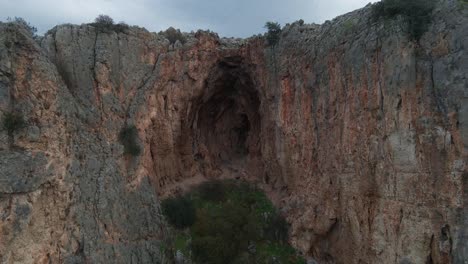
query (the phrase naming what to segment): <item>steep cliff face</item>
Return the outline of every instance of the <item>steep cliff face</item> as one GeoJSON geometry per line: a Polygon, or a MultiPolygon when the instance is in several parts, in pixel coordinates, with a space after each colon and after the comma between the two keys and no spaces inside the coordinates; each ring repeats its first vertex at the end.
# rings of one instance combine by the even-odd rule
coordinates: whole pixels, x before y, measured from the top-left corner
{"type": "MultiPolygon", "coordinates": [[[[110,119],[103,123],[105,113],[96,103],[103,97],[95,97],[92,74],[100,69],[86,69],[86,58],[93,62],[95,56],[74,53],[69,64],[76,64],[76,72],[81,74],[78,80],[66,79],[68,75],[59,75],[69,68],[58,68],[53,64],[54,60],[21,29],[11,24],[0,24],[0,49],[1,53],[0,74],[0,103],[2,114],[11,111],[22,113],[28,126],[15,135],[11,146],[6,133],[2,131],[0,145],[0,263],[161,263],[165,257],[161,249],[165,235],[155,190],[147,178],[135,179],[122,160],[123,147],[114,140],[116,133],[109,133],[112,123],[110,119]],[[91,86],[80,83],[90,81],[91,86]],[[92,92],[84,94],[88,88],[92,92]],[[92,75],[88,77],[86,70],[92,75]]],[[[64,34],[72,32],[72,28],[63,27],[58,31],[64,34]]],[[[56,50],[60,50],[60,43],[56,41],[56,50]]],[[[124,122],[121,117],[114,125],[124,122]]],[[[112,113],[119,114],[118,108],[112,113]]]]}
{"type": "Polygon", "coordinates": [[[274,48],[266,47],[262,38],[244,40],[222,39],[208,32],[189,33],[187,43],[171,45],[163,36],[134,27],[122,32],[103,32],[90,25],[62,25],[51,30],[37,43],[17,26],[0,23],[0,112],[20,111],[27,121],[27,127],[15,135],[13,146],[5,131],[0,134],[0,260],[6,263],[62,262],[67,263],[166,263],[170,257],[164,246],[169,237],[159,210],[158,198],[181,190],[207,178],[230,177],[248,179],[264,187],[292,223],[291,241],[303,254],[322,263],[461,263],[468,258],[468,173],[466,168],[468,136],[468,18],[466,9],[460,9],[456,1],[446,0],[437,6],[430,29],[418,43],[410,41],[402,30],[401,21],[371,22],[369,8],[364,8],[321,25],[291,24],[283,30],[280,43],[274,48]],[[132,123],[137,127],[142,153],[135,158],[124,154],[118,136],[120,129],[132,123]]]}
{"type": "Polygon", "coordinates": [[[467,15],[458,13],[454,4],[451,9],[437,9],[431,29],[418,44],[410,43],[397,23],[384,25],[366,23],[370,12],[366,9],[341,17],[320,27],[294,25],[287,29],[280,45],[267,63],[274,69],[268,72],[266,97],[274,98],[267,118],[262,120],[265,133],[262,154],[267,166],[268,178],[280,181],[288,186],[288,196],[283,199],[283,206],[293,224],[293,240],[298,247],[321,260],[336,261],[342,263],[427,263],[462,263],[466,258],[466,215],[465,201],[466,197],[466,129],[464,125],[467,84],[466,77],[466,27],[462,25],[467,15]]]}
{"type": "Polygon", "coordinates": [[[468,258],[466,254],[466,201],[467,197],[466,174],[466,105],[468,57],[466,50],[468,29],[466,11],[458,11],[456,3],[445,2],[444,6],[437,9],[430,30],[418,43],[410,42],[396,20],[385,25],[367,23],[369,9],[359,10],[318,27],[293,25],[286,30],[280,45],[265,64],[271,66],[269,72],[256,76],[268,76],[264,84],[266,97],[273,100],[262,120],[262,155],[267,167],[268,178],[280,181],[287,186],[287,197],[283,198],[283,207],[293,225],[292,239],[299,248],[319,259],[349,263],[461,263],[468,258]]]}

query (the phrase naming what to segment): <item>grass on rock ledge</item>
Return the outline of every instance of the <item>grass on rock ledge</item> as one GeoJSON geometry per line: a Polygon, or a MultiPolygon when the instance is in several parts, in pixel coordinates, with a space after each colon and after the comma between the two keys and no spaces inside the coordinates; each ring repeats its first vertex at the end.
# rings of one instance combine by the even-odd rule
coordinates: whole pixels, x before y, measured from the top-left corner
{"type": "Polygon", "coordinates": [[[205,182],[187,194],[165,199],[162,203],[163,212],[170,224],[174,227],[175,237],[173,243],[174,251],[183,254],[184,258],[199,264],[243,263],[274,264],[302,264],[306,262],[287,242],[289,226],[285,220],[278,212],[266,195],[259,189],[241,181],[229,180],[205,182]],[[190,220],[181,220],[182,217],[190,220]]]}

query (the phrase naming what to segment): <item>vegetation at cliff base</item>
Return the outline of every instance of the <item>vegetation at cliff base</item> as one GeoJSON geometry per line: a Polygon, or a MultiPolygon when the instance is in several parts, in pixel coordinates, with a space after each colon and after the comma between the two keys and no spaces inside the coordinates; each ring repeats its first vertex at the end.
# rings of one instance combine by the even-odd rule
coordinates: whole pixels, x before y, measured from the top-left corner
{"type": "Polygon", "coordinates": [[[265,26],[264,26],[267,30],[266,36],[267,42],[269,46],[276,46],[280,39],[280,36],[282,31],[281,26],[279,23],[275,22],[266,22],[265,26]]]}
{"type": "Polygon", "coordinates": [[[119,134],[119,139],[120,143],[124,146],[124,154],[128,154],[133,156],[137,156],[141,153],[141,149],[137,142],[138,138],[138,133],[137,128],[133,125],[129,125],[131,126],[124,126],[121,130],[119,134]]]}
{"type": "Polygon", "coordinates": [[[427,31],[432,19],[432,12],[435,6],[435,0],[383,0],[373,5],[372,11],[374,19],[378,19],[382,18],[391,19],[401,15],[407,24],[407,31],[411,38],[418,41],[422,35],[427,31]]]}
{"type": "Polygon", "coordinates": [[[195,222],[196,213],[195,208],[191,200],[184,196],[179,196],[175,197],[169,198],[163,201],[161,205],[163,212],[170,224],[179,229],[181,229],[192,226],[195,222]]]}
{"type": "Polygon", "coordinates": [[[290,263],[297,264],[305,262],[287,242],[289,226],[283,216],[279,213],[261,190],[242,181],[228,180],[224,181],[211,181],[202,184],[186,194],[167,199],[162,202],[163,213],[170,224],[175,227],[174,249],[196,263],[210,264],[227,263],[281,263],[286,264],[290,263]],[[189,219],[195,220],[191,225],[187,222],[182,224],[178,222],[183,214],[187,214],[189,219]],[[187,212],[183,212],[182,208],[188,208],[187,212]],[[185,230],[181,229],[181,225],[187,227],[185,230]],[[179,215],[177,219],[173,217],[179,215]]]}

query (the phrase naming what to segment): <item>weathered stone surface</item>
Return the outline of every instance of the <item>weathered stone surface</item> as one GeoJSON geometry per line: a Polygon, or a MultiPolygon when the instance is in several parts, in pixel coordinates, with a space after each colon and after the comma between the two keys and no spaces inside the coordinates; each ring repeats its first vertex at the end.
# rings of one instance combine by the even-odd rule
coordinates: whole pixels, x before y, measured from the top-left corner
{"type": "Polygon", "coordinates": [[[44,153],[34,153],[6,152],[2,151],[0,154],[0,166],[2,169],[0,172],[0,194],[24,193],[36,190],[50,178],[54,172],[54,167],[47,164],[47,160],[44,153]]]}
{"type": "MultiPolygon", "coordinates": [[[[84,83],[75,84],[76,90],[66,84],[64,73],[59,71],[45,50],[40,47],[17,26],[9,24],[0,24],[0,48],[10,63],[8,71],[3,73],[7,86],[2,86],[2,93],[7,95],[0,108],[0,116],[6,111],[18,111],[23,114],[27,126],[15,134],[13,147],[7,144],[9,140],[3,132],[0,156],[0,263],[167,263],[167,257],[161,246],[166,236],[160,213],[156,194],[147,177],[140,177],[137,181],[131,178],[122,156],[122,147],[114,140],[119,131],[112,120],[101,124],[101,109],[94,109],[89,105],[97,103],[84,92],[94,88],[86,83],[86,61],[84,55],[74,54],[71,61],[80,73],[75,77],[84,83]],[[110,134],[99,130],[112,130],[111,138],[106,137],[110,134]]],[[[82,32],[83,42],[87,35],[82,32]]]]}
{"type": "Polygon", "coordinates": [[[297,22],[285,27],[279,44],[273,48],[266,47],[263,39],[257,37],[245,40],[223,39],[210,32],[186,33],[187,43],[172,45],[162,36],[134,27],[124,32],[100,32],[91,25],[61,25],[48,32],[38,45],[18,28],[9,24],[0,24],[0,111],[18,110],[26,117],[28,127],[15,136],[13,150],[0,132],[1,163],[6,165],[0,176],[8,184],[0,187],[0,259],[5,263],[51,261],[55,263],[167,263],[170,254],[161,251],[167,235],[159,210],[159,197],[183,190],[207,178],[218,177],[244,178],[259,184],[281,208],[292,225],[291,242],[314,263],[463,263],[468,257],[468,174],[467,170],[468,116],[467,99],[468,91],[468,14],[453,0],[444,0],[439,3],[429,30],[418,43],[410,41],[402,30],[401,21],[372,22],[368,6],[320,25],[308,25],[297,22]],[[118,140],[119,131],[126,124],[136,124],[142,154],[136,157],[125,156],[118,140]],[[22,159],[29,165],[34,173],[26,174],[22,159]],[[15,155],[21,159],[8,162],[15,155]],[[16,179],[11,173],[21,173],[16,179]]]}

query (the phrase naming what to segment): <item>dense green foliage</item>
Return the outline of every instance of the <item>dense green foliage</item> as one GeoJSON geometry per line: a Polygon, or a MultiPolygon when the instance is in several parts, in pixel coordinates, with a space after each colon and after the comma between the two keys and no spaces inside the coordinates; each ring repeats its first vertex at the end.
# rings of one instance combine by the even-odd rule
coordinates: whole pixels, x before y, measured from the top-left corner
{"type": "Polygon", "coordinates": [[[375,19],[384,18],[390,19],[398,16],[402,16],[407,24],[407,30],[411,38],[417,40],[427,31],[432,18],[432,11],[435,6],[435,0],[383,0],[377,3],[373,7],[373,16],[375,19]]]}
{"type": "Polygon", "coordinates": [[[178,41],[180,41],[181,44],[185,44],[186,43],[186,39],[181,31],[172,27],[171,27],[162,33],[168,40],[169,40],[170,44],[174,44],[178,41]]]}
{"type": "Polygon", "coordinates": [[[12,137],[14,133],[20,130],[25,127],[25,121],[23,117],[20,113],[10,112],[5,112],[2,119],[2,129],[6,131],[7,131],[8,136],[12,137]]]}
{"type": "Polygon", "coordinates": [[[138,156],[141,152],[141,149],[137,142],[138,137],[138,133],[137,128],[133,125],[129,125],[131,126],[127,126],[123,127],[119,134],[119,139],[120,143],[124,146],[124,153],[127,154],[134,156],[138,156]]]}
{"type": "Polygon", "coordinates": [[[264,229],[264,233],[265,237],[271,240],[283,242],[286,242],[288,238],[288,225],[285,219],[280,215],[276,212],[272,212],[272,213],[268,215],[266,219],[267,219],[266,223],[267,223],[264,229]]]}
{"type": "Polygon", "coordinates": [[[196,217],[195,208],[191,200],[184,196],[179,196],[171,198],[165,199],[161,204],[163,213],[166,217],[170,224],[179,229],[183,229],[189,227],[193,225],[196,217]]]}
{"type": "Polygon", "coordinates": [[[113,19],[110,16],[101,14],[97,17],[92,25],[96,27],[99,31],[106,33],[113,32],[121,33],[126,31],[129,27],[126,23],[122,22],[115,24],[113,19]]]}
{"type": "MultiPolygon", "coordinates": [[[[196,210],[196,220],[189,230],[178,231],[175,241],[175,248],[186,256],[191,255],[193,260],[197,263],[211,264],[226,263],[304,263],[303,259],[298,256],[293,248],[287,243],[288,223],[277,211],[262,191],[244,182],[230,181],[213,181],[202,184],[184,197],[189,197],[196,210]]],[[[167,200],[162,203],[167,204],[167,200]]]]}
{"type": "Polygon", "coordinates": [[[276,46],[276,45],[279,41],[282,30],[280,24],[276,22],[266,22],[265,26],[264,26],[267,30],[266,36],[267,42],[269,46],[276,46]]]}
{"type": "Polygon", "coordinates": [[[197,190],[201,198],[201,199],[214,202],[219,201],[224,201],[226,198],[226,190],[224,184],[220,181],[213,180],[215,181],[210,181],[203,183],[198,186],[197,190]]]}

